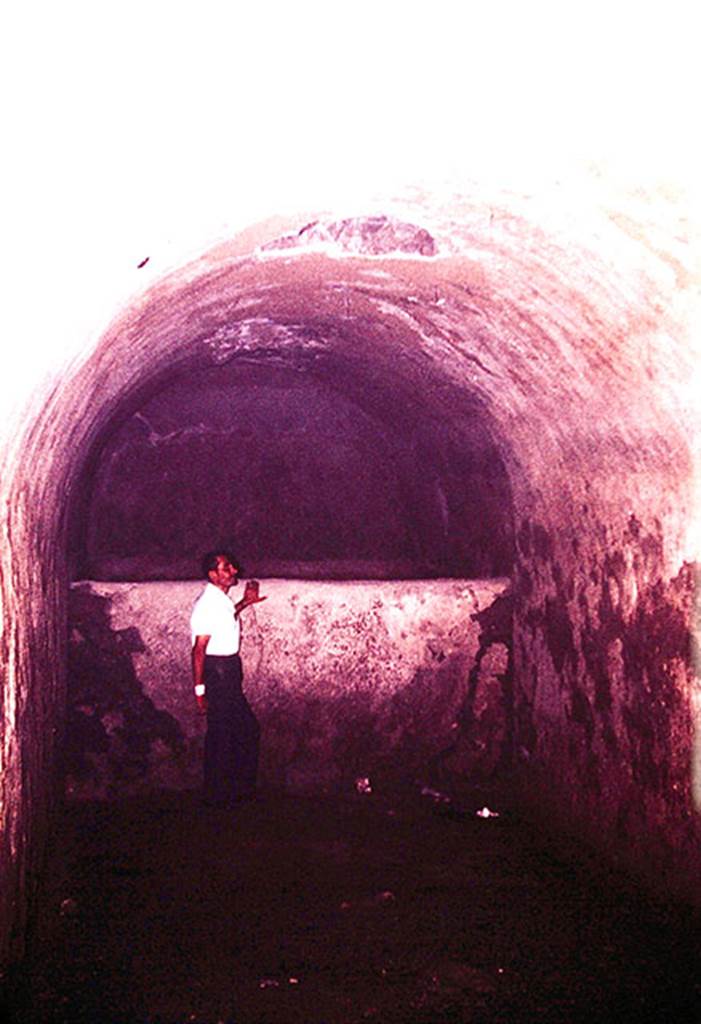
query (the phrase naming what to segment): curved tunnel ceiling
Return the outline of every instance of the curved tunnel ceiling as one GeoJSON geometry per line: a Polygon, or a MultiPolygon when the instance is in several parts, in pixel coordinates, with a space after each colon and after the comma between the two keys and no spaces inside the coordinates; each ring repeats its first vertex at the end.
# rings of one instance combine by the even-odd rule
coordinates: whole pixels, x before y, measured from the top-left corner
{"type": "MultiPolygon", "coordinates": [[[[278,280],[259,289],[255,298],[192,310],[198,332],[185,351],[181,346],[170,382],[142,390],[135,413],[136,397],[105,426],[86,467],[71,527],[73,559],[78,574],[110,578],[175,578],[197,574],[198,552],[225,542],[239,554],[247,571],[260,575],[335,577],[488,576],[509,574],[513,558],[511,499],[507,475],[480,398],[450,382],[419,350],[409,351],[391,320],[350,309],[368,289],[362,278],[356,285],[332,283],[332,294],[342,309],[320,309],[317,295],[278,280]]],[[[342,224],[341,241],[377,252],[386,247],[417,246],[421,255],[435,245],[428,232],[382,218],[342,224]]],[[[386,273],[368,270],[367,282],[384,281],[386,273]]],[[[304,242],[319,235],[319,226],[302,230],[304,242]]],[[[288,248],[285,238],[273,248],[288,248]]]]}
{"type": "MultiPolygon", "coordinates": [[[[152,287],[111,327],[81,375],[57,390],[45,413],[66,418],[64,438],[76,456],[64,464],[66,488],[73,507],[73,550],[79,570],[109,556],[86,525],[100,456],[137,415],[147,436],[174,432],[172,423],[153,430],[143,409],[165,390],[219,371],[238,392],[280,387],[281,382],[304,379],[318,404],[337,393],[336,415],[344,402],[374,427],[379,466],[383,443],[400,440],[406,459],[421,429],[432,474],[444,491],[443,468],[459,466],[459,452],[492,466],[490,520],[497,542],[487,565],[472,565],[476,572],[502,572],[510,556],[511,532],[532,506],[557,528],[575,508],[586,532],[593,483],[609,490],[605,498],[625,519],[640,500],[660,517],[670,511],[670,486],[689,491],[690,456],[668,404],[658,342],[669,343],[668,360],[680,354],[669,312],[658,300],[675,268],[674,258],[644,246],[608,217],[595,225],[599,236],[609,231],[615,238],[617,265],[493,206],[458,224],[434,216],[432,234],[422,227],[381,217],[311,223],[282,236],[267,237],[264,225],[251,252],[251,235],[213,251],[152,287]],[[667,489],[652,496],[649,483],[663,468],[667,489]]],[[[460,493],[436,499],[436,514],[430,524],[413,524],[413,541],[389,558],[398,574],[466,572],[471,560],[444,548],[435,566],[428,557],[448,501],[460,505],[460,493]]],[[[302,572],[289,548],[277,560],[281,568],[302,572]]],[[[683,529],[668,535],[670,556],[679,551],[683,529]]],[[[328,557],[328,552],[306,550],[310,566],[328,557]]],[[[354,563],[373,562],[376,551],[357,552],[354,563]]],[[[479,500],[453,521],[469,522],[479,500]]]]}
{"type": "MultiPolygon", "coordinates": [[[[249,315],[261,298],[239,301],[224,314],[212,304],[193,309],[199,336],[178,351],[168,384],[154,379],[121,407],[101,430],[78,487],[69,529],[73,574],[113,579],[180,578],[198,574],[199,553],[218,544],[233,547],[251,574],[328,577],[492,576],[509,574],[513,559],[511,503],[508,478],[479,399],[450,385],[421,355],[396,344],[392,324],[350,310],[364,286],[332,285],[343,306],[340,316],[294,294],[296,308],[271,309],[271,293],[278,284],[264,287],[266,315],[249,315]]],[[[268,253],[330,241],[371,256],[401,252],[431,257],[436,244],[426,230],[382,216],[327,225],[313,224],[263,247],[268,253]]],[[[370,282],[387,276],[372,270],[366,275],[370,282]]]]}
{"type": "MultiPolygon", "coordinates": [[[[435,240],[434,256],[394,249],[378,253],[339,239],[294,240],[310,218],[256,229],[184,266],[135,297],[80,363],[69,364],[50,395],[38,388],[8,449],[2,483],[7,519],[2,578],[5,660],[9,670],[4,713],[7,760],[3,799],[17,804],[27,764],[48,772],[53,732],[46,729],[47,707],[58,711],[65,697],[66,546],[68,513],[84,500],[90,462],[131,418],[184,374],[224,371],[316,375],[319,396],[335,394],[362,411],[385,440],[398,425],[408,432],[413,408],[440,427],[442,443],[460,446],[479,421],[506,472],[515,542],[513,575],[514,749],[546,803],[588,822],[593,832],[652,849],[659,838],[698,865],[698,829],[690,833],[689,759],[698,759],[687,669],[692,573],[685,563],[699,556],[693,448],[698,432],[693,321],[698,284],[686,229],[670,206],[658,225],[643,202],[629,216],[600,202],[569,216],[562,203],[535,205],[504,194],[501,203],[453,198],[444,206],[425,195],[408,216],[435,240]],[[288,231],[283,247],[260,249],[288,231]]],[[[10,823],[8,843],[18,843],[20,825],[10,823]]],[[[692,799],[699,805],[697,768],[692,799]]]]}

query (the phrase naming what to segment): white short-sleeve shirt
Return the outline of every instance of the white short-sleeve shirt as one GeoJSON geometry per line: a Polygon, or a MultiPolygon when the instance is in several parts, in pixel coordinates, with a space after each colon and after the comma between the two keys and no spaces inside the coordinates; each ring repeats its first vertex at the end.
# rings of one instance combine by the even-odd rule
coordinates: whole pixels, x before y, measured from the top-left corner
{"type": "Polygon", "coordinates": [[[193,645],[197,636],[210,635],[206,650],[207,655],[228,656],[238,653],[240,644],[240,622],[235,616],[234,603],[230,597],[209,581],[193,607],[190,622],[193,645]]]}

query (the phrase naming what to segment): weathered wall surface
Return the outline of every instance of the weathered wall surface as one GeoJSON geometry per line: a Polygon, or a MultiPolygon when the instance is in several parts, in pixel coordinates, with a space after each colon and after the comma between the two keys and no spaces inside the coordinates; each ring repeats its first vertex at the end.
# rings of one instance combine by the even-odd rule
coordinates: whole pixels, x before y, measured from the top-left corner
{"type": "MultiPolygon", "coordinates": [[[[26,883],[34,877],[55,779],[51,771],[63,728],[68,524],[97,445],[171,380],[185,381],[192,371],[254,364],[263,375],[273,366],[312,375],[361,407],[365,391],[396,399],[400,427],[409,415],[439,424],[438,436],[454,422],[480,423],[480,435],[498,451],[512,501],[504,517],[514,523],[514,679],[509,734],[523,786],[551,813],[638,872],[655,874],[697,900],[700,863],[698,684],[689,657],[693,621],[691,583],[701,547],[699,487],[698,233],[678,195],[624,190],[595,181],[589,191],[501,192],[482,183],[463,196],[423,193],[381,204],[384,217],[318,213],[316,237],[307,238],[308,213],[266,224],[221,244],[169,274],[158,273],[128,302],[114,290],[112,322],[99,338],[67,340],[60,366],[34,383],[5,422],[0,483],[2,518],[2,648],[5,676],[2,696],[0,798],[4,827],[0,848],[3,936],[21,928],[26,883]]],[[[139,758],[156,741],[176,753],[179,735],[149,696],[139,758]]],[[[302,785],[309,768],[280,737],[291,779],[302,785]]],[[[125,657],[119,666],[124,692],[138,694],[125,657]]],[[[95,743],[108,725],[119,739],[119,715],[96,729],[95,743]]],[[[123,640],[131,661],[138,636],[127,632],[123,640]]],[[[454,753],[471,765],[471,740],[454,753]]],[[[285,778],[285,767],[269,764],[270,777],[285,778]]],[[[256,520],[265,524],[265,503],[260,501],[256,520]]],[[[177,500],[177,492],[164,492],[163,504],[177,500]]],[[[493,652],[497,675],[505,658],[493,652]]],[[[490,657],[479,666],[489,676],[490,657]]]]}
{"type": "MultiPolygon", "coordinates": [[[[246,611],[243,621],[244,688],[262,727],[261,784],[291,791],[318,792],[353,786],[356,778],[446,783],[452,778],[490,777],[508,755],[506,695],[510,686],[510,608],[506,581],[321,582],[265,580],[260,585],[268,600],[246,611]]],[[[193,701],[190,665],[189,609],[203,587],[201,582],[76,583],[70,594],[69,699],[65,771],[68,794],[78,797],[109,797],[161,787],[192,788],[200,785],[204,723],[193,701]]]]}
{"type": "MultiPolygon", "coordinates": [[[[518,617],[516,637],[515,741],[526,797],[540,813],[557,821],[559,828],[587,841],[661,891],[698,899],[699,843],[699,683],[693,636],[699,589],[699,565],[686,563],[666,576],[659,519],[648,532],[631,509],[619,519],[611,515],[593,551],[580,543],[583,532],[564,535],[560,528],[524,519],[519,530],[520,565],[515,584],[515,601],[526,612],[518,617]]],[[[572,523],[581,523],[582,507],[571,509],[572,523]]]]}

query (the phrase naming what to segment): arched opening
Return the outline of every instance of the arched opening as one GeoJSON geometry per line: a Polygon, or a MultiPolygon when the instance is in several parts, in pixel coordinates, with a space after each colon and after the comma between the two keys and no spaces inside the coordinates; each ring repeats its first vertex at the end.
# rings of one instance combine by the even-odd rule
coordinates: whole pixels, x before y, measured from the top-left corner
{"type": "Polygon", "coordinates": [[[483,411],[454,388],[452,397],[431,377],[410,387],[400,373],[384,378],[369,365],[344,356],[325,358],[302,351],[289,355],[274,348],[259,356],[233,357],[221,366],[191,363],[143,399],[135,411],[118,410],[85,462],[69,528],[69,556],[76,578],[131,580],[191,578],[198,573],[199,552],[224,539],[235,547],[249,575],[316,579],[483,578],[510,575],[513,563],[513,534],[510,489],[499,451],[490,436],[483,411]]]}
{"type": "MultiPolygon", "coordinates": [[[[373,262],[389,249],[400,275],[424,264],[428,233],[384,217],[354,222],[340,233],[364,258],[364,266],[308,254],[305,228],[301,254],[280,243],[261,249],[257,264],[233,260],[224,274],[206,275],[174,344],[101,424],[76,479],[68,527],[69,559],[80,582],[73,589],[70,605],[68,783],[71,794],[112,795],[166,785],[193,786],[202,770],[202,723],[194,716],[189,681],[187,616],[195,594],[201,552],[222,543],[237,551],[247,575],[265,578],[271,601],[247,622],[243,670],[266,737],[262,777],[275,786],[298,792],[352,786],[355,777],[379,774],[426,783],[475,771],[491,774],[510,757],[505,689],[511,685],[509,630],[511,606],[505,595],[514,557],[512,488],[486,397],[461,378],[462,352],[450,355],[448,373],[439,358],[417,349],[416,329],[405,311],[420,302],[402,281],[400,294],[387,301],[385,279],[373,262]],[[498,599],[503,626],[487,641],[479,617],[498,599]],[[493,672],[475,678],[488,646],[500,649],[493,672]]],[[[183,308],[180,300],[165,303],[149,329],[156,347],[183,308]]],[[[439,313],[445,303],[434,284],[428,292],[439,313]]]]}
{"type": "MultiPolygon", "coordinates": [[[[671,260],[600,210],[590,238],[559,237],[504,199],[503,210],[476,217],[471,206],[423,218],[435,247],[425,253],[427,228],[392,229],[384,249],[374,219],[308,242],[303,224],[291,224],[289,242],[266,249],[240,243],[224,246],[157,283],[133,301],[79,365],[72,366],[37,409],[30,409],[6,460],[3,495],[11,544],[3,554],[4,650],[9,671],[4,707],[3,866],[20,889],[48,812],[54,758],[63,727],[68,581],[89,568],[120,595],[117,601],[98,588],[107,630],[118,635],[125,660],[124,691],[150,701],[142,750],[169,763],[183,735],[170,728],[178,710],[133,687],[146,608],[132,622],[113,615],[136,575],[144,587],[174,586],[172,611],[184,609],[195,583],[181,566],[189,559],[187,517],[200,518],[205,472],[184,508],[151,531],[148,549],[133,553],[134,525],[147,511],[149,453],[165,445],[197,465],[201,437],[223,436],[223,446],[257,452],[263,429],[274,425],[277,449],[254,462],[247,485],[260,503],[268,486],[297,507],[319,478],[326,531],[308,532],[309,510],[285,533],[283,519],[272,519],[262,542],[250,525],[248,558],[265,573],[289,573],[293,585],[276,580],[278,607],[319,605],[322,588],[347,588],[362,567],[370,590],[354,589],[334,657],[357,646],[353,623],[372,624],[379,582],[394,581],[389,603],[428,594],[448,627],[437,636],[415,617],[423,675],[416,686],[417,706],[439,679],[458,704],[435,703],[416,730],[429,744],[411,748],[421,763],[440,751],[462,694],[451,684],[482,663],[480,613],[495,604],[505,588],[482,591],[467,577],[502,574],[513,558],[513,674],[509,683],[508,743],[523,787],[540,807],[648,877],[657,872],[671,891],[693,892],[698,824],[691,794],[692,715],[689,634],[694,578],[688,564],[688,523],[694,507],[690,421],[680,388],[669,392],[663,371],[673,361],[680,379],[688,372],[687,335],[678,309],[669,297],[671,260]],[[384,522],[367,530],[331,469],[340,463],[365,474],[363,498],[384,522]],[[248,440],[217,410],[220,396],[233,390],[249,417],[248,440]],[[297,463],[297,444],[316,431],[335,440],[342,426],[347,434],[297,463]],[[134,515],[110,505],[114,480],[133,503],[134,515]],[[182,541],[177,579],[169,578],[169,548],[182,541]],[[189,412],[183,427],[169,417],[177,401],[189,412]],[[455,634],[446,606],[469,630],[455,634]],[[430,472],[419,478],[410,471],[418,458],[430,472]],[[173,529],[167,547],[158,548],[160,532],[173,529]]],[[[162,678],[161,696],[187,684],[187,635],[182,621],[168,638],[182,637],[182,655],[165,652],[184,674],[162,678]]],[[[503,649],[481,680],[505,698],[503,649]]],[[[470,730],[450,769],[457,776],[474,762],[470,730]]],[[[308,785],[314,765],[297,763],[288,783],[308,785]]],[[[354,774],[377,744],[370,743],[345,760],[354,774]]],[[[336,720],[362,721],[358,709],[346,703],[336,720]]],[[[294,761],[279,733],[279,765],[294,761]]],[[[112,716],[99,727],[119,733],[125,723],[112,716]]],[[[262,621],[248,636],[253,650],[264,631],[262,621]]],[[[229,529],[227,519],[215,519],[211,530],[229,529]]],[[[302,715],[293,730],[302,733],[310,719],[302,715]]],[[[338,606],[340,590],[331,590],[329,606],[338,606]]],[[[408,771],[416,766],[402,747],[408,771]]]]}

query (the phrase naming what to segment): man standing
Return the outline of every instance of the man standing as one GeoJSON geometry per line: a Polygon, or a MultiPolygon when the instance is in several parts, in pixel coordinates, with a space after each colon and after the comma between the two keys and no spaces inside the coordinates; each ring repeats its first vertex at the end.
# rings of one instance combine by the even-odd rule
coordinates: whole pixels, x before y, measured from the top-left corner
{"type": "Polygon", "coordinates": [[[240,654],[240,614],[247,606],[266,599],[258,595],[257,584],[249,580],[241,600],[235,604],[229,596],[229,590],[237,585],[239,569],[235,558],[227,551],[207,552],[202,561],[203,576],[209,581],[193,608],[190,622],[192,637],[192,667],[196,700],[201,711],[207,713],[207,728],[204,753],[204,788],[206,801],[215,806],[232,807],[236,801],[252,797],[255,790],[258,762],[260,727],[242,689],[242,668],[240,654]]]}

